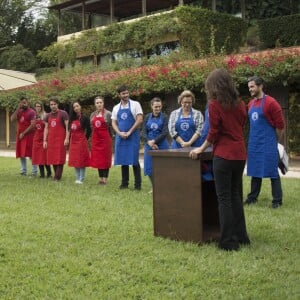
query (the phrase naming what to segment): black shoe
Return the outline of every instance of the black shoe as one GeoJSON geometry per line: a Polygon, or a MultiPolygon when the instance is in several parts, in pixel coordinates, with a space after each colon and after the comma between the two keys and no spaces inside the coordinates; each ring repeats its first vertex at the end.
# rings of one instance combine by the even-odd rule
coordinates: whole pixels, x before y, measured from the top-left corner
{"type": "Polygon", "coordinates": [[[141,190],[141,186],[135,186],[135,188],[133,189],[140,191],[141,190]]]}
{"type": "Polygon", "coordinates": [[[219,244],[218,247],[219,249],[227,251],[238,251],[239,249],[239,244],[237,243],[231,243],[229,244],[219,244]]]}
{"type": "Polygon", "coordinates": [[[128,189],[128,186],[126,185],[122,185],[122,183],[119,187],[119,189],[128,189]]]}
{"type": "Polygon", "coordinates": [[[245,238],[240,240],[238,240],[238,241],[240,245],[250,245],[250,241],[248,237],[245,238]]]}
{"type": "Polygon", "coordinates": [[[281,205],[282,207],[282,203],[272,203],[272,204],[271,208],[275,209],[280,207],[281,205]]]}
{"type": "Polygon", "coordinates": [[[244,205],[247,205],[256,204],[257,202],[256,198],[255,200],[251,200],[247,199],[244,201],[244,205]]]}

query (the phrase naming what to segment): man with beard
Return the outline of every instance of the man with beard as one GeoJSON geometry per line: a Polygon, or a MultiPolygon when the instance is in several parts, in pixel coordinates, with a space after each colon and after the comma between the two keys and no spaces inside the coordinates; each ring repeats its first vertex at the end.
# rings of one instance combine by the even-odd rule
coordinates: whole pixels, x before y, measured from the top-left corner
{"type": "Polygon", "coordinates": [[[140,103],[129,98],[129,92],[127,86],[120,86],[117,91],[120,99],[120,103],[114,106],[111,117],[112,121],[112,127],[116,133],[115,142],[115,154],[114,165],[121,165],[122,179],[120,189],[127,189],[129,182],[129,166],[132,164],[135,182],[134,186],[135,190],[141,190],[141,170],[139,162],[140,132],[139,128],[143,121],[143,112],[140,103]]]}
{"type": "Polygon", "coordinates": [[[44,138],[43,145],[44,149],[47,149],[47,165],[53,165],[55,174],[53,180],[58,181],[62,178],[63,168],[66,160],[66,148],[69,144],[68,113],[65,111],[58,109],[58,99],[55,97],[50,97],[50,106],[51,112],[47,114],[45,119],[44,138]]]}
{"type": "MultiPolygon", "coordinates": [[[[29,107],[29,103],[27,97],[21,97],[18,108],[11,116],[11,121],[17,121],[17,126],[16,149],[16,158],[20,158],[21,166],[21,170],[20,174],[27,176],[27,157],[32,158],[32,150],[34,131],[34,125],[33,123],[35,119],[36,115],[35,111],[29,107]]],[[[37,171],[37,166],[32,164],[32,171],[31,175],[36,177],[37,171]]]]}
{"type": "Polygon", "coordinates": [[[250,124],[250,129],[248,145],[247,171],[247,175],[252,177],[251,180],[251,190],[247,197],[245,204],[251,204],[256,203],[260,192],[262,182],[262,178],[271,178],[272,200],[272,208],[279,208],[282,204],[282,190],[280,177],[278,171],[278,162],[279,158],[278,149],[278,140],[283,133],[284,125],[284,118],[280,104],[273,98],[263,92],[264,83],[261,77],[254,76],[248,79],[248,86],[252,99],[248,105],[248,113],[250,124]]]}

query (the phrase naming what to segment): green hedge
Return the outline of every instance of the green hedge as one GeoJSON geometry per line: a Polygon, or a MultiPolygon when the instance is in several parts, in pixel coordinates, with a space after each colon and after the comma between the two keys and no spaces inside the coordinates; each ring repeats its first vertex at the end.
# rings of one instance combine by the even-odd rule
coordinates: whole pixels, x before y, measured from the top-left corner
{"type": "Polygon", "coordinates": [[[181,45],[185,51],[190,52],[196,57],[200,57],[204,54],[213,54],[221,52],[225,54],[228,54],[239,49],[243,42],[247,31],[247,26],[246,22],[239,18],[227,14],[215,12],[210,10],[187,6],[181,6],[176,9],[176,17],[177,15],[180,29],[179,39],[181,45]]]}
{"type": "Polygon", "coordinates": [[[180,6],[170,13],[164,13],[158,16],[152,16],[128,23],[116,23],[108,26],[103,30],[99,30],[93,29],[84,31],[81,36],[64,43],[55,43],[41,51],[39,54],[40,59],[51,64],[56,63],[62,64],[73,63],[77,56],[81,56],[89,54],[95,55],[113,52],[123,52],[133,48],[142,53],[149,49],[153,48],[158,44],[163,42],[165,37],[171,36],[171,40],[179,40],[183,50],[191,54],[195,57],[199,57],[206,54],[215,54],[219,52],[228,53],[238,49],[246,35],[247,24],[241,19],[226,14],[213,12],[209,10],[188,6],[180,6]]]}
{"type": "Polygon", "coordinates": [[[261,20],[258,21],[259,29],[259,36],[264,48],[273,48],[276,46],[287,47],[291,46],[300,45],[300,14],[293,14],[295,15],[284,16],[273,18],[261,20]]]}

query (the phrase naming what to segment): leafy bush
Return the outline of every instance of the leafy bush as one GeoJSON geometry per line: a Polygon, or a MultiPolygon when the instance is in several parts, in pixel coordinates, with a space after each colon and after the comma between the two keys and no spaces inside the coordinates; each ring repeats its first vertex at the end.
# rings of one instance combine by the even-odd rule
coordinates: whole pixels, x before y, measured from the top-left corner
{"type": "Polygon", "coordinates": [[[263,44],[264,48],[273,48],[276,46],[287,47],[291,46],[300,45],[300,14],[293,14],[295,15],[284,16],[268,19],[260,20],[258,21],[259,29],[259,33],[260,39],[263,44]]]}

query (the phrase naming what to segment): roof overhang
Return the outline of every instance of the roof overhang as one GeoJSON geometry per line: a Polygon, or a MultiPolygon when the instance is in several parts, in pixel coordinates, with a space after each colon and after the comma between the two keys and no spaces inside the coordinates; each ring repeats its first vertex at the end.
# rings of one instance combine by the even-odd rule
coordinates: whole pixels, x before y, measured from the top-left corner
{"type": "MultiPolygon", "coordinates": [[[[129,17],[135,15],[141,14],[142,10],[143,0],[104,0],[70,0],[64,2],[60,4],[53,5],[47,8],[62,11],[70,11],[74,12],[81,13],[83,5],[85,13],[106,15],[110,15],[111,9],[111,3],[113,3],[114,16],[120,19],[129,17]]],[[[151,12],[166,9],[172,9],[179,5],[179,0],[147,0],[146,3],[146,11],[151,12]]],[[[193,2],[193,0],[184,0],[183,2],[186,4],[193,2]]]]}

